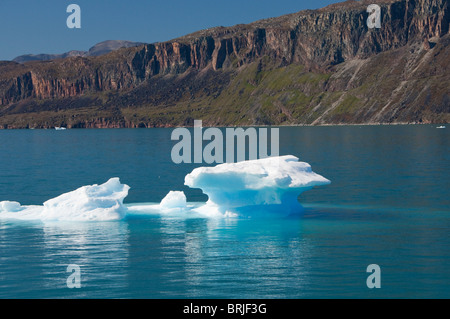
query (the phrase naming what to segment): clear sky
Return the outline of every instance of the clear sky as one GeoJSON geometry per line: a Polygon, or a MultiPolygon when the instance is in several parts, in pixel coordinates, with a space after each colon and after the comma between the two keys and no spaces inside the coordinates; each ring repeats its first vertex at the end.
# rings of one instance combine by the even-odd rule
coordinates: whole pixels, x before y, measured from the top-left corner
{"type": "Polygon", "coordinates": [[[342,0],[193,0],[72,0],[0,0],[0,60],[10,60],[22,54],[61,53],[73,50],[87,50],[96,43],[108,40],[126,40],[150,43],[169,40],[192,32],[216,26],[229,26],[241,23],[249,23],[263,18],[274,17],[307,9],[316,9],[342,0]],[[81,9],[81,29],[69,29],[66,24],[67,17],[71,14],[65,10],[69,4],[78,4],[81,9]]]}

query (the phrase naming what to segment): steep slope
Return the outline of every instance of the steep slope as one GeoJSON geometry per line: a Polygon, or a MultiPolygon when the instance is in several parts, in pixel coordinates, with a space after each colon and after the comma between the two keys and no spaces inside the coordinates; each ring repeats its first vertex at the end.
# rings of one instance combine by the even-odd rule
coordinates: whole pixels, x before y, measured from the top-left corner
{"type": "Polygon", "coordinates": [[[450,121],[449,74],[449,5],[447,0],[384,0],[378,2],[382,9],[381,29],[369,29],[366,24],[368,1],[349,1],[332,5],[319,10],[309,10],[243,25],[207,29],[170,41],[117,50],[106,55],[86,58],[74,57],[59,60],[19,64],[12,62],[0,62],[0,126],[5,128],[66,126],[71,127],[139,127],[191,125],[194,119],[203,119],[205,125],[333,124],[352,123],[446,123],[450,121]]]}

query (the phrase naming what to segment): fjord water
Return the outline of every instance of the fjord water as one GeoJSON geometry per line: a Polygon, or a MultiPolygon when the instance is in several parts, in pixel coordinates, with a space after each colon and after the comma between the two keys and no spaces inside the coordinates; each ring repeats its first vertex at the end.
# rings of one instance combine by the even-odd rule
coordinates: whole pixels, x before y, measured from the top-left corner
{"type": "MultiPolygon", "coordinates": [[[[436,129],[436,125],[358,126],[280,127],[280,155],[292,154],[311,164],[313,171],[331,180],[331,184],[304,192],[299,199],[305,209],[301,216],[273,218],[230,218],[224,219],[134,215],[122,221],[106,222],[30,222],[0,219],[0,298],[450,298],[450,145],[448,129],[436,129]],[[381,268],[381,288],[368,289],[366,267],[375,263],[381,268]],[[81,288],[68,289],[66,282],[70,274],[65,271],[70,264],[79,265],[81,270],[81,288]]],[[[205,201],[207,197],[198,190],[192,190],[184,186],[184,176],[200,164],[173,164],[170,156],[174,141],[170,140],[171,129],[104,129],[100,130],[0,130],[0,200],[15,200],[24,205],[37,204],[84,185],[105,183],[110,177],[117,177],[131,188],[125,204],[158,202],[171,190],[183,190],[191,202],[205,201]]]]}

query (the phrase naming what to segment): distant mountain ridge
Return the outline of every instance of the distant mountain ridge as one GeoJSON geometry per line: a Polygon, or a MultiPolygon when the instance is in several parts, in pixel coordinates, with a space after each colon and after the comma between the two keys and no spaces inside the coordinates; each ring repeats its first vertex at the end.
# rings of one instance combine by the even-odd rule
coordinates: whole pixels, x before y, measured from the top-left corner
{"type": "Polygon", "coordinates": [[[192,126],[194,119],[202,120],[205,126],[364,124],[397,123],[450,123],[450,71],[450,12],[448,0],[378,0],[377,4],[381,7],[381,28],[370,29],[367,25],[367,8],[372,0],[342,2],[317,10],[308,10],[242,25],[210,28],[168,41],[115,50],[101,56],[71,57],[46,61],[33,61],[21,64],[9,61],[0,62],[0,128],[46,128],[50,127],[91,128],[151,127],[192,126]]]}
{"type": "Polygon", "coordinates": [[[126,48],[133,47],[145,44],[146,43],[128,41],[120,40],[108,40],[96,44],[87,51],[81,51],[73,50],[65,53],[59,54],[27,54],[16,57],[12,61],[20,63],[23,63],[31,61],[45,61],[57,59],[61,59],[69,57],[80,57],[99,56],[121,48],[126,48]]]}

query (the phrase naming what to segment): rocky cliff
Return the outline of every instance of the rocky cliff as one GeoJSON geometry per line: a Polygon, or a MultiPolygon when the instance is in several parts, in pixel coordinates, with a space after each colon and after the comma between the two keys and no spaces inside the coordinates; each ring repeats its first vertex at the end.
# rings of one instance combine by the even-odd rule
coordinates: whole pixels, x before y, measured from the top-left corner
{"type": "Polygon", "coordinates": [[[381,28],[368,29],[366,21],[369,14],[366,10],[371,1],[350,1],[339,3],[317,10],[309,10],[243,25],[207,29],[170,41],[120,49],[103,56],[79,57],[23,63],[0,62],[0,126],[5,128],[65,126],[72,127],[141,127],[190,125],[194,119],[203,119],[205,125],[318,124],[366,123],[446,123],[450,121],[449,72],[450,14],[448,0],[381,0],[376,2],[381,8],[381,28]]]}

